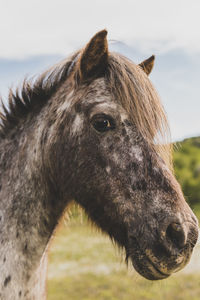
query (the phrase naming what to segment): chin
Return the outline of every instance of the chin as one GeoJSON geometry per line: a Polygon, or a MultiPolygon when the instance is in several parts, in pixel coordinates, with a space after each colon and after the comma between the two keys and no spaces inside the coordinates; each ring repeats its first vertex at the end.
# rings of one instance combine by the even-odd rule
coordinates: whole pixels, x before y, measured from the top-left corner
{"type": "Polygon", "coordinates": [[[130,259],[134,268],[140,275],[149,280],[160,280],[165,279],[171,275],[172,274],[180,270],[189,262],[191,255],[192,251],[190,251],[187,248],[188,251],[182,253],[178,255],[172,255],[164,258],[163,256],[161,257],[156,256],[153,252],[153,251],[149,249],[145,251],[141,251],[141,249],[137,247],[134,247],[134,250],[130,251],[129,259],[130,259]]]}
{"type": "Polygon", "coordinates": [[[131,259],[133,266],[138,273],[145,278],[149,280],[160,280],[165,279],[171,275],[171,273],[167,272],[166,273],[162,270],[160,269],[151,262],[148,257],[143,257],[142,260],[138,260],[134,258],[131,258],[131,259]]]}

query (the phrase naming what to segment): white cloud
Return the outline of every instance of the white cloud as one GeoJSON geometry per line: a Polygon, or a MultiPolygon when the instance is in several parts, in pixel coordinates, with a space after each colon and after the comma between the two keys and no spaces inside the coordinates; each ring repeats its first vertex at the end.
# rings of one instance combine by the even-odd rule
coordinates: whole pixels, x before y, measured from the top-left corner
{"type": "Polygon", "coordinates": [[[95,32],[106,27],[109,32],[109,38],[124,41],[128,44],[137,44],[145,52],[156,49],[157,52],[166,51],[173,48],[183,48],[187,51],[200,52],[200,38],[199,34],[200,22],[199,14],[200,8],[200,1],[196,0],[170,0],[166,1],[154,0],[149,1],[145,0],[73,0],[59,0],[55,1],[47,0],[20,0],[16,1],[10,0],[0,0],[1,9],[0,12],[0,34],[1,40],[0,57],[12,58],[10,57],[21,58],[33,55],[58,53],[59,54],[66,54],[73,51],[84,44],[95,32]]]}

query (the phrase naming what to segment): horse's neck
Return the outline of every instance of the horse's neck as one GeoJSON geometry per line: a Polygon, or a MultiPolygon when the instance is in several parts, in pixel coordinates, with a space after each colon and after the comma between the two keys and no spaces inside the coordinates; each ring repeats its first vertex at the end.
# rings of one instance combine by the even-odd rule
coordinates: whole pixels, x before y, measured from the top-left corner
{"type": "Polygon", "coordinates": [[[56,225],[59,216],[58,212],[53,212],[50,203],[55,201],[55,196],[50,189],[44,179],[43,172],[40,161],[37,158],[40,154],[37,146],[38,138],[35,134],[29,133],[29,135],[20,136],[14,146],[11,141],[2,140],[0,144],[0,166],[1,170],[0,177],[0,299],[4,300],[23,299],[44,299],[44,293],[45,283],[44,285],[46,267],[44,269],[45,260],[41,261],[51,235],[56,225]]]}
{"type": "Polygon", "coordinates": [[[11,252],[7,256],[8,264],[4,263],[1,267],[1,277],[0,275],[1,284],[0,299],[3,300],[18,300],[16,299],[31,300],[46,299],[46,284],[47,262],[47,254],[45,253],[39,263],[37,268],[31,271],[31,267],[27,273],[27,268],[23,256],[19,257],[19,254],[12,249],[7,250],[11,252]]]}

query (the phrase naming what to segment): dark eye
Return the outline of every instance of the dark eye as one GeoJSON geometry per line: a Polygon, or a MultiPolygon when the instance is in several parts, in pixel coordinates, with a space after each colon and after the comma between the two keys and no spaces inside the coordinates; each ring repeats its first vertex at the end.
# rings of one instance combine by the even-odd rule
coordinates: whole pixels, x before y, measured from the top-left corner
{"type": "Polygon", "coordinates": [[[103,115],[98,115],[94,117],[93,116],[92,123],[93,126],[97,131],[102,132],[103,132],[114,129],[115,128],[115,124],[113,119],[109,116],[103,115]]]}

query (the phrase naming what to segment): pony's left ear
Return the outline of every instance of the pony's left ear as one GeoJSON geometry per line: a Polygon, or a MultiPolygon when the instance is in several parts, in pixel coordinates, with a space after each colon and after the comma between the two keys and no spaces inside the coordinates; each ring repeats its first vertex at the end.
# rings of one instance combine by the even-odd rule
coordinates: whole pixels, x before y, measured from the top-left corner
{"type": "Polygon", "coordinates": [[[98,77],[104,74],[107,65],[108,59],[108,49],[107,34],[107,30],[103,30],[97,33],[96,33],[83,50],[80,54],[79,63],[79,73],[81,80],[86,80],[94,77],[98,77]]]}
{"type": "Polygon", "coordinates": [[[139,65],[144,71],[148,76],[150,74],[152,70],[154,65],[155,57],[153,54],[152,56],[145,60],[141,63],[139,65]]]}

